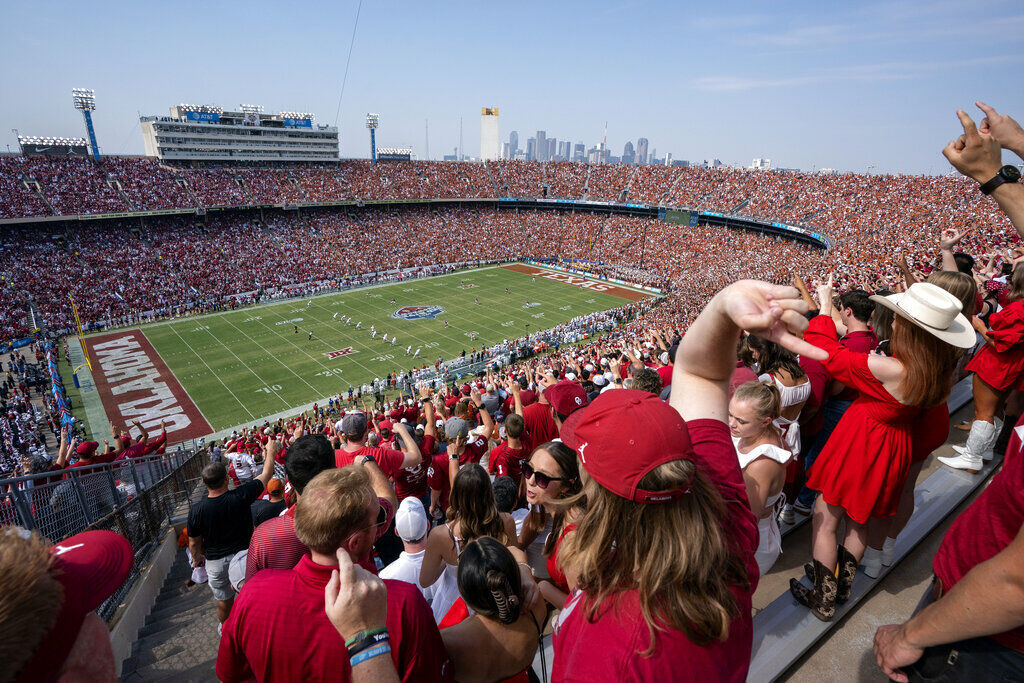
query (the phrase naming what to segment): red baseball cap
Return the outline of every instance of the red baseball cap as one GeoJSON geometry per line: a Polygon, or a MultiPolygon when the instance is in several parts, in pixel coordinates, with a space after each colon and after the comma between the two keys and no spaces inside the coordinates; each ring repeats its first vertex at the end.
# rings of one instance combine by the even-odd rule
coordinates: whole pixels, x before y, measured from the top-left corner
{"type": "Polygon", "coordinates": [[[134,553],[132,546],[124,537],[111,531],[96,530],[83,532],[55,544],[51,549],[55,559],[52,571],[62,586],[64,595],[57,619],[17,678],[21,681],[42,681],[55,680],[77,638],[86,615],[101,606],[124,582],[132,568],[134,553]]]}
{"type": "Polygon", "coordinates": [[[461,389],[461,393],[464,395],[469,396],[471,393],[471,388],[469,384],[465,384],[461,389]]]}
{"type": "Polygon", "coordinates": [[[545,389],[543,394],[549,404],[561,415],[567,416],[586,406],[588,402],[587,394],[581,385],[573,381],[563,380],[545,389]]]}
{"type": "Polygon", "coordinates": [[[91,457],[98,447],[98,442],[94,441],[86,441],[79,444],[78,445],[75,450],[77,455],[87,459],[91,457]]]}
{"type": "Polygon", "coordinates": [[[576,412],[564,422],[560,431],[561,440],[576,451],[587,474],[612,493],[635,502],[660,503],[676,500],[690,491],[689,486],[662,491],[641,490],[639,483],[650,472],[660,465],[679,459],[693,460],[693,450],[686,424],[678,412],[654,394],[637,390],[620,389],[603,393],[584,409],[576,412]]]}
{"type": "Polygon", "coordinates": [[[381,430],[388,430],[393,431],[394,427],[392,420],[384,420],[378,424],[381,430]]]}

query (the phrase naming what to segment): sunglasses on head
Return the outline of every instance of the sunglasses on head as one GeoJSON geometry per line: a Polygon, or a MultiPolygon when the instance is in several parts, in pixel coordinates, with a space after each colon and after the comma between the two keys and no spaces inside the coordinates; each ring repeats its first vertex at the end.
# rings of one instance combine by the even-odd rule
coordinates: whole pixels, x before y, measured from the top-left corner
{"type": "Polygon", "coordinates": [[[546,489],[552,481],[556,481],[563,482],[570,481],[570,478],[562,477],[553,477],[538,471],[529,463],[523,464],[523,473],[527,480],[532,477],[537,485],[542,489],[546,489]]]}

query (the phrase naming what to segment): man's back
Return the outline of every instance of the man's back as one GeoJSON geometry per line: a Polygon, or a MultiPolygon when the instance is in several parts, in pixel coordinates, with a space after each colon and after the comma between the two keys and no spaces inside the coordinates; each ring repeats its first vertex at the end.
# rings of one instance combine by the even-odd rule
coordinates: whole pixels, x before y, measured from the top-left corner
{"type": "Polygon", "coordinates": [[[259,571],[265,569],[278,569],[285,570],[293,568],[303,556],[309,553],[308,548],[297,538],[294,528],[294,507],[283,515],[273,518],[258,526],[253,532],[248,551],[246,569],[246,580],[250,579],[259,571]]]}
{"type": "MultiPolygon", "coordinates": [[[[316,564],[306,555],[293,570],[265,570],[247,582],[236,600],[229,619],[224,625],[217,663],[217,675],[223,681],[241,681],[253,676],[258,680],[351,681],[351,671],[344,642],[330,623],[324,610],[324,589],[334,568],[316,564]]],[[[445,648],[429,607],[416,587],[400,581],[387,581],[387,625],[392,653],[400,678],[405,681],[441,681],[450,679],[450,666],[445,648]]]]}
{"type": "Polygon", "coordinates": [[[219,559],[246,549],[249,544],[253,529],[250,505],[263,491],[263,483],[258,480],[253,480],[213,498],[205,497],[192,507],[188,520],[188,530],[190,537],[202,536],[206,558],[210,560],[219,559]]]}

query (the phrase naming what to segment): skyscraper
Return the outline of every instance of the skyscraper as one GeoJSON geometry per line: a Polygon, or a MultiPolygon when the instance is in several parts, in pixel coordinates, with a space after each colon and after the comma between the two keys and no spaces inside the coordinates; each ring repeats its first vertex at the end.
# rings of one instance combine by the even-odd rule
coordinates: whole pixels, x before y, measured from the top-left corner
{"type": "Polygon", "coordinates": [[[572,155],[572,143],[568,141],[560,141],[558,144],[558,149],[557,154],[560,159],[566,161],[571,161],[572,155]]]}
{"type": "Polygon", "coordinates": [[[536,142],[535,159],[539,161],[546,161],[548,148],[546,134],[542,129],[536,132],[536,142]]]}
{"type": "Polygon", "coordinates": [[[572,160],[578,162],[583,162],[586,158],[586,150],[584,142],[578,142],[573,146],[572,160]]]}
{"type": "Polygon", "coordinates": [[[505,141],[502,145],[501,158],[504,159],[510,159],[513,157],[513,153],[510,149],[510,143],[505,141]]]}
{"type": "Polygon", "coordinates": [[[511,156],[514,157],[515,153],[519,150],[518,141],[518,131],[511,131],[509,137],[509,144],[511,151],[511,156]]]}
{"type": "Polygon", "coordinates": [[[530,137],[527,142],[526,159],[528,161],[533,161],[537,160],[537,141],[535,137],[530,137]]]}
{"type": "Polygon", "coordinates": [[[492,108],[484,107],[481,111],[481,145],[480,158],[483,160],[494,160],[498,159],[500,155],[499,132],[499,112],[498,108],[492,108]]]}
{"type": "Polygon", "coordinates": [[[621,163],[630,165],[635,163],[636,157],[633,144],[630,140],[625,143],[623,154],[621,159],[621,163]]]}
{"type": "Polygon", "coordinates": [[[547,160],[552,160],[556,157],[557,139],[555,138],[548,138],[548,147],[547,160]]]}
{"type": "Polygon", "coordinates": [[[637,156],[637,162],[640,164],[648,164],[648,138],[640,137],[637,142],[636,150],[637,156]]]}

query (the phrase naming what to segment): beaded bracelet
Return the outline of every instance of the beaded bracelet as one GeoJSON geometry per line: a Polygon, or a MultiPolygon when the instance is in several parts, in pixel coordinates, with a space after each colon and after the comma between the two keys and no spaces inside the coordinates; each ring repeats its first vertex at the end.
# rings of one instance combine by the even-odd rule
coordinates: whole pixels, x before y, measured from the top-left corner
{"type": "Polygon", "coordinates": [[[345,642],[346,648],[350,647],[358,641],[368,637],[388,632],[386,626],[374,629],[360,632],[345,642]]]}
{"type": "Polygon", "coordinates": [[[360,652],[350,659],[350,666],[353,667],[367,660],[383,654],[391,653],[389,642],[385,642],[366,650],[360,652]]]}

